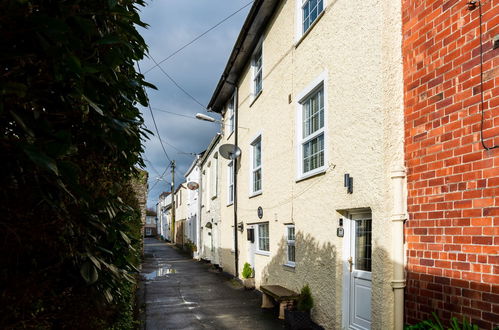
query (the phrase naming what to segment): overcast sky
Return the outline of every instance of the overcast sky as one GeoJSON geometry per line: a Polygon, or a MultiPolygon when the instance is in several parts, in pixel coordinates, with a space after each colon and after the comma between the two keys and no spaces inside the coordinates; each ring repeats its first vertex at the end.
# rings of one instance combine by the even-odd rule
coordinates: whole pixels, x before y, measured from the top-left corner
{"type": "MultiPolygon", "coordinates": [[[[156,122],[168,156],[177,163],[176,184],[184,180],[184,175],[194,159],[193,153],[204,151],[219,128],[218,124],[193,119],[197,112],[208,114],[203,108],[175,86],[158,67],[145,74],[147,80],[157,87],[158,91],[147,89],[156,122]],[[190,118],[159,111],[158,109],[181,114],[190,118]]],[[[141,19],[149,25],[149,29],[139,29],[149,48],[150,55],[158,62],[162,60],[245,5],[249,4],[250,0],[150,0],[147,7],[142,8],[141,19]]],[[[244,20],[251,6],[249,5],[241,11],[161,65],[165,72],[205,107],[209,101],[221,75],[244,20]]],[[[170,168],[162,181],[157,180],[164,172],[169,163],[162,149],[156,134],[145,142],[145,151],[144,156],[149,174],[149,185],[148,208],[155,205],[161,192],[170,190],[171,175],[170,168]]],[[[156,131],[148,108],[143,108],[142,112],[148,129],[156,131]]],[[[140,62],[141,71],[145,72],[155,65],[151,59],[146,59],[140,62]]]]}

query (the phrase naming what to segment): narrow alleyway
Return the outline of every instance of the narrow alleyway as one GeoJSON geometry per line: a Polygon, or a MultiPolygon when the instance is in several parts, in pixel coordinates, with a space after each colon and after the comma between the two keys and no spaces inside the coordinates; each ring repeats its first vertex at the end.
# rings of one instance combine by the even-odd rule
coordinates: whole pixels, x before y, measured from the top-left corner
{"type": "Polygon", "coordinates": [[[145,238],[145,260],[142,271],[142,280],[139,293],[145,310],[145,316],[144,325],[146,330],[161,329],[277,329],[285,328],[284,322],[278,320],[272,311],[267,311],[260,308],[261,298],[257,292],[244,290],[239,283],[229,279],[221,274],[211,270],[209,264],[193,260],[181,254],[170,245],[155,239],[145,238]]]}

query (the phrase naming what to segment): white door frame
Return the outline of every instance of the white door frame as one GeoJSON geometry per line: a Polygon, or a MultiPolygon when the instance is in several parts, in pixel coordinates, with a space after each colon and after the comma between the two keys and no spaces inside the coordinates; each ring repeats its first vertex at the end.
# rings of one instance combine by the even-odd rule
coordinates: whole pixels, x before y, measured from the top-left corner
{"type": "Polygon", "coordinates": [[[256,234],[257,226],[255,225],[249,225],[248,224],[247,229],[253,229],[253,236],[254,240],[253,242],[249,241],[247,241],[248,249],[248,262],[255,271],[255,261],[256,241],[255,243],[256,238],[256,234]]]}
{"type": "MultiPolygon", "coordinates": [[[[343,295],[342,304],[343,306],[342,329],[357,329],[354,327],[350,328],[351,306],[352,275],[350,271],[350,264],[348,260],[349,257],[354,255],[354,249],[353,245],[354,241],[354,234],[353,230],[354,220],[351,219],[356,217],[356,220],[365,219],[371,219],[371,226],[372,224],[372,212],[368,209],[364,209],[360,210],[353,210],[348,212],[344,219],[344,237],[342,261],[343,269],[343,295]]],[[[369,281],[371,278],[371,271],[369,275],[369,281]]]]}

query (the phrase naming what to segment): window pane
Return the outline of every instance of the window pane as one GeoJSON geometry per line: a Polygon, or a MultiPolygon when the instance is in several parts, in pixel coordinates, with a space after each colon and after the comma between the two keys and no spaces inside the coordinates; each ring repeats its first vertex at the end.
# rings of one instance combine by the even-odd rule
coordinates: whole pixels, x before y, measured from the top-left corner
{"type": "Polygon", "coordinates": [[[355,220],[355,232],[356,236],[355,247],[355,268],[358,270],[371,271],[371,234],[372,230],[371,226],[372,220],[355,220]]]}
{"type": "Polygon", "coordinates": [[[317,92],[308,98],[303,104],[303,136],[304,138],[324,127],[324,108],[323,91],[322,89],[317,92]]]}
{"type": "Polygon", "coordinates": [[[324,165],[324,136],[321,134],[315,138],[303,144],[303,172],[305,173],[316,168],[318,168],[324,165]]]}
{"type": "Polygon", "coordinates": [[[261,164],[261,143],[259,140],[253,147],[254,155],[253,164],[253,168],[256,168],[260,166],[261,164]]]}
{"type": "Polygon", "coordinates": [[[262,190],[261,189],[261,169],[259,169],[253,172],[253,190],[254,192],[262,190]]]}
{"type": "Polygon", "coordinates": [[[259,250],[264,251],[269,251],[269,225],[267,224],[259,224],[258,227],[259,246],[259,250]]]}
{"type": "Polygon", "coordinates": [[[288,245],[288,261],[293,262],[295,262],[295,246],[293,245],[288,245]]]}
{"type": "Polygon", "coordinates": [[[289,228],[288,226],[288,240],[290,240],[294,241],[295,239],[295,228],[290,226],[289,228]]]}

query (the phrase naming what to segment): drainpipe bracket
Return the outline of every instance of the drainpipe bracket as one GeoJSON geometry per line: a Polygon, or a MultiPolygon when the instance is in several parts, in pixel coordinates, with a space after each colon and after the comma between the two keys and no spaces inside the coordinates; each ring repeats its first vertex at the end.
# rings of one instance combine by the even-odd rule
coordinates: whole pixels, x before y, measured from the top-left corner
{"type": "Polygon", "coordinates": [[[391,281],[391,285],[393,289],[404,289],[406,286],[406,280],[404,279],[400,280],[393,280],[391,281]]]}
{"type": "Polygon", "coordinates": [[[397,166],[399,167],[395,167],[391,172],[391,178],[405,178],[406,174],[406,170],[405,167],[401,166],[397,166]]]}
{"type": "Polygon", "coordinates": [[[405,222],[407,219],[406,214],[392,214],[391,217],[391,221],[393,222],[400,221],[405,222]]]}

